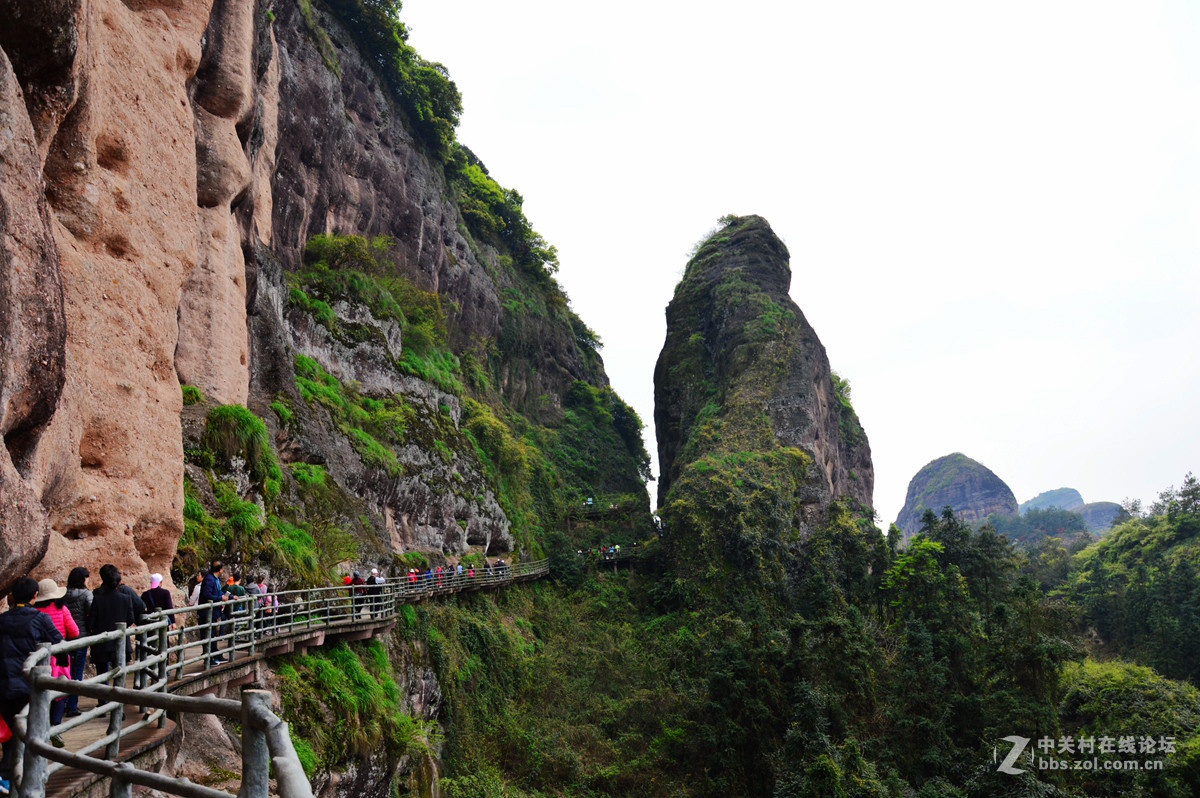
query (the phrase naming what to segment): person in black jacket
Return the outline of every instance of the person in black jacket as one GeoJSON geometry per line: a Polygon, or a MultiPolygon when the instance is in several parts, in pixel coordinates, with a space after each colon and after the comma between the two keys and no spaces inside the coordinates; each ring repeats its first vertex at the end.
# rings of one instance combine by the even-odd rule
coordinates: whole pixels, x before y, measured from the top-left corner
{"type": "MultiPolygon", "coordinates": [[[[65,603],[82,635],[86,630],[92,602],[92,592],[87,587],[86,583],[91,574],[86,567],[78,566],[71,570],[68,577],[65,603]]],[[[71,680],[82,681],[88,651],[84,646],[70,652],[70,666],[71,680]]],[[[78,705],[79,696],[71,694],[66,697],[65,717],[74,717],[81,714],[78,705]]]]}
{"type": "MultiPolygon", "coordinates": [[[[141,594],[141,598],[148,612],[153,612],[159,610],[174,610],[172,597],[170,591],[162,587],[163,575],[155,573],[150,575],[150,588],[141,594]]],[[[175,623],[173,615],[169,620],[169,625],[173,627],[175,623]]]]}
{"type": "MultiPolygon", "coordinates": [[[[106,564],[99,569],[102,585],[93,592],[93,602],[88,621],[88,634],[93,635],[115,630],[120,622],[132,626],[140,622],[145,611],[145,604],[134,591],[122,583],[122,577],[118,569],[112,564],[106,564]]],[[[98,674],[110,670],[117,665],[117,640],[92,645],[91,657],[98,674]]],[[[129,638],[126,638],[127,650],[126,660],[130,660],[129,638]]]]}
{"type": "MultiPolygon", "coordinates": [[[[48,616],[32,606],[38,595],[38,583],[30,577],[23,577],[14,584],[11,595],[12,608],[0,615],[0,714],[10,729],[15,728],[15,717],[29,701],[30,687],[24,676],[23,665],[28,656],[44,643],[58,643],[63,639],[48,616]]],[[[4,793],[8,792],[15,749],[15,739],[11,738],[3,744],[3,757],[0,761],[0,787],[4,793]]]]}
{"type": "Polygon", "coordinates": [[[377,616],[383,614],[382,601],[382,594],[384,585],[386,580],[380,576],[377,568],[372,568],[370,574],[366,580],[368,599],[370,603],[370,612],[372,619],[377,616]]]}
{"type": "Polygon", "coordinates": [[[203,633],[205,657],[205,668],[211,668],[213,664],[219,664],[225,661],[220,655],[212,656],[215,652],[212,639],[216,623],[222,618],[222,609],[218,604],[223,600],[224,592],[220,579],[223,563],[218,560],[214,560],[208,573],[203,577],[198,600],[200,608],[197,613],[197,623],[205,626],[203,633]],[[210,619],[210,607],[204,606],[212,603],[217,603],[211,609],[210,619]],[[208,625],[211,621],[213,625],[208,625]]]}

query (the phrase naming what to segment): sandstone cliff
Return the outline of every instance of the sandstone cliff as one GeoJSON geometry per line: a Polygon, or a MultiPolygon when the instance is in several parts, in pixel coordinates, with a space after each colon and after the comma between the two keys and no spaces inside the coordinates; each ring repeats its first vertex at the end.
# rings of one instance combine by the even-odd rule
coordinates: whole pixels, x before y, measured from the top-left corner
{"type": "Polygon", "coordinates": [[[727,218],[690,261],[667,310],[667,336],[655,370],[655,415],[660,461],[659,504],[666,508],[679,498],[677,487],[689,472],[699,473],[722,462],[749,462],[791,452],[771,488],[784,494],[778,498],[787,508],[778,522],[799,531],[823,517],[829,501],[846,496],[865,508],[871,505],[874,473],[867,439],[843,389],[840,396],[823,345],[788,293],[791,280],[788,250],[761,217],[727,218]]]}
{"type": "Polygon", "coordinates": [[[961,520],[971,524],[979,524],[992,514],[1008,516],[1018,514],[1018,504],[1010,488],[988,468],[959,452],[932,461],[917,472],[909,484],[905,504],[895,522],[907,538],[916,534],[921,529],[921,516],[929,509],[939,516],[945,506],[949,506],[961,520]]]}
{"type": "MultiPolygon", "coordinates": [[[[363,53],[338,14],[355,5],[247,0],[0,0],[0,231],[0,430],[7,446],[0,454],[0,585],[30,570],[62,580],[70,566],[114,561],[136,586],[151,570],[169,574],[184,527],[185,485],[207,512],[221,510],[206,481],[238,476],[210,470],[201,455],[185,479],[184,447],[197,451],[208,407],[243,403],[265,420],[280,461],[327,467],[339,493],[340,521],[356,527],[365,551],[382,561],[411,549],[459,555],[471,547],[497,553],[519,545],[511,530],[515,512],[525,535],[554,521],[533,509],[528,482],[536,478],[580,493],[643,492],[636,465],[641,440],[624,442],[608,416],[602,444],[629,461],[586,476],[554,448],[576,420],[562,399],[579,382],[609,402],[602,360],[552,278],[514,263],[513,254],[465,221],[446,164],[432,156],[379,71],[379,53],[363,53]],[[439,298],[448,349],[440,356],[452,373],[440,382],[401,363],[408,345],[398,320],[380,317],[355,297],[326,297],[331,313],[320,321],[291,299],[307,242],[317,233],[389,237],[393,275],[439,298]],[[300,355],[361,402],[393,402],[409,420],[373,462],[363,430],[301,391],[295,365],[300,355]],[[492,444],[521,446],[487,407],[505,408],[505,425],[535,423],[541,448],[515,486],[500,487],[501,472],[467,426],[494,433],[492,444]],[[204,403],[182,414],[181,384],[193,386],[204,403]],[[464,421],[461,397],[470,363],[470,396],[481,401],[464,421]]],[[[238,491],[270,517],[272,492],[299,503],[287,469],[256,487],[237,477],[238,491]]]]}
{"type": "Polygon", "coordinates": [[[36,449],[61,395],[65,374],[65,324],[61,275],[52,222],[43,192],[39,155],[31,121],[25,111],[22,92],[6,54],[0,50],[0,432],[5,444],[0,454],[0,584],[6,585],[29,570],[43,555],[48,541],[48,517],[38,495],[42,482],[34,466],[36,449]]]}
{"type": "MultiPolygon", "coordinates": [[[[0,436],[0,591],[24,573],[64,580],[71,566],[115,563],[139,592],[151,570],[184,578],[211,555],[266,573],[277,587],[324,583],[344,563],[377,564],[391,574],[417,563],[494,555],[543,556],[546,534],[566,526],[571,507],[586,497],[624,506],[622,534],[642,535],[650,526],[641,422],[609,387],[595,334],[575,315],[553,276],[554,253],[522,216],[520,194],[500,188],[449,129],[435,148],[389,69],[398,53],[458,102],[444,71],[401,48],[394,18],[375,15],[375,41],[361,23],[374,7],[349,0],[0,0],[0,436]]],[[[429,754],[405,765],[389,754],[361,768],[330,768],[321,795],[386,795],[407,779],[412,790],[436,792],[436,762],[429,754]]],[[[400,710],[424,723],[439,723],[440,687],[427,657],[407,663],[398,647],[391,658],[412,680],[400,710]]]]}

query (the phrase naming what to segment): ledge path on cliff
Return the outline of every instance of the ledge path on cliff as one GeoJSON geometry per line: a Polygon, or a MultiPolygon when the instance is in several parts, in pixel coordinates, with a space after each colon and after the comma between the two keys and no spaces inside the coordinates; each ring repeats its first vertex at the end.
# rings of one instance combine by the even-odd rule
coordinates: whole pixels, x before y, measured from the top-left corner
{"type": "MultiPolygon", "coordinates": [[[[75,684],[123,686],[128,679],[136,690],[187,696],[226,695],[230,690],[261,680],[265,660],[341,640],[368,640],[393,626],[402,606],[449,594],[496,589],[550,575],[548,560],[504,566],[472,576],[447,573],[428,577],[391,579],[370,594],[370,586],[340,586],[271,594],[280,603],[267,612],[255,595],[221,604],[230,614],[209,624],[201,621],[214,605],[181,608],[147,616],[147,623],[124,632],[135,652],[133,660],[111,671],[75,683],[59,680],[65,692],[75,684]]],[[[27,743],[25,758],[41,755],[50,761],[45,796],[105,795],[104,776],[61,764],[71,753],[98,756],[130,762],[144,769],[160,769],[167,758],[163,746],[179,729],[177,716],[169,718],[163,711],[144,712],[142,707],[84,697],[79,700],[81,715],[51,726],[46,718],[30,719],[26,727],[45,729],[45,739],[27,743]],[[59,734],[66,745],[59,752],[45,740],[59,734]],[[116,747],[106,753],[107,738],[116,734],[116,747]]],[[[76,639],[48,648],[55,655],[92,645],[100,636],[76,639]]],[[[28,675],[35,659],[46,656],[39,650],[25,666],[28,675]]],[[[38,705],[36,684],[30,702],[31,714],[38,705]]],[[[24,771],[24,763],[15,764],[14,773],[24,771]]],[[[13,790],[16,795],[29,794],[24,787],[13,790]]]]}

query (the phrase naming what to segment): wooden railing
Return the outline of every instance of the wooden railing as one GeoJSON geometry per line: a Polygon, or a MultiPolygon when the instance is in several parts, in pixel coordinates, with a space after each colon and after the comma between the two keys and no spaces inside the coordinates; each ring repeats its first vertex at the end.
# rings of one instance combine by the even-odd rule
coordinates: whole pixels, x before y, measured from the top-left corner
{"type": "Polygon", "coordinates": [[[400,606],[447,594],[493,588],[548,575],[547,559],[459,575],[455,572],[388,579],[378,585],[324,587],[245,597],[147,614],[138,626],[44,646],[27,658],[24,669],[32,689],[28,710],[17,721],[12,793],[20,798],[45,798],[47,779],[66,766],[112,778],[110,796],[128,798],[133,784],[188,798],[267,798],[267,762],[275,766],[280,798],[312,798],[312,792],[288,737],[286,724],[269,711],[269,692],[246,690],[241,702],[207,696],[174,695],[169,689],[198,671],[207,673],[225,658],[244,661],[286,640],[311,636],[322,631],[374,626],[395,621],[400,606]],[[239,796],[137,768],[119,760],[121,739],[148,727],[166,725],[166,713],[193,712],[242,720],[243,780],[239,796]],[[51,657],[107,642],[116,643],[116,667],[81,681],[51,678],[51,657]],[[50,739],[106,716],[108,731],[71,752],[53,747],[50,739]],[[50,724],[50,702],[66,694],[97,699],[97,707],[57,724],[50,724]],[[141,718],[127,725],[124,718],[126,704],[145,710],[141,718]],[[126,648],[132,648],[134,656],[127,662],[126,648]],[[123,687],[132,677],[133,689],[123,687]]]}

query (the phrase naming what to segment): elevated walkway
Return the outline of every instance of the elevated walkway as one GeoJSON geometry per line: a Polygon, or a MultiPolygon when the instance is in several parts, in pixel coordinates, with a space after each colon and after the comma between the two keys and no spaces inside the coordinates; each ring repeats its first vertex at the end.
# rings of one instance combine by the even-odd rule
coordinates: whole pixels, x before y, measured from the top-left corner
{"type": "MultiPolygon", "coordinates": [[[[378,586],[341,586],[275,593],[267,600],[257,595],[199,607],[187,607],[148,615],[142,625],[45,647],[32,655],[24,668],[32,686],[29,714],[18,723],[19,760],[14,766],[12,794],[24,798],[98,798],[104,794],[127,798],[134,782],[186,798],[236,798],[227,793],[154,773],[166,760],[166,743],[179,732],[178,712],[202,712],[236,717],[238,703],[225,698],[239,687],[262,680],[265,660],[342,640],[366,640],[392,628],[402,606],[456,593],[495,589],[549,575],[548,561],[540,560],[469,575],[453,573],[393,578],[378,586]],[[80,682],[49,678],[49,657],[106,641],[118,641],[118,667],[80,682]],[[66,693],[80,694],[81,715],[50,726],[49,701],[66,693]],[[47,740],[57,733],[67,745],[59,751],[47,740]],[[215,609],[227,611],[229,616],[208,622],[215,609]],[[134,653],[132,661],[125,663],[126,644],[134,653]],[[133,690],[119,689],[131,681],[133,690]]],[[[287,726],[261,707],[257,734],[287,726]]],[[[244,769],[240,798],[266,798],[245,785],[258,778],[244,769]]],[[[306,783],[291,779],[295,793],[283,798],[312,798],[306,783]]],[[[298,761],[274,761],[277,771],[282,767],[294,774],[298,761]]],[[[265,790],[265,777],[254,782],[265,790]]],[[[244,737],[253,724],[243,723],[244,737]]],[[[289,741],[278,745],[291,751],[289,741]]]]}

